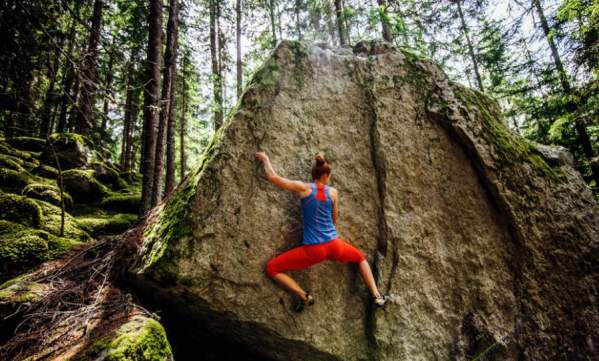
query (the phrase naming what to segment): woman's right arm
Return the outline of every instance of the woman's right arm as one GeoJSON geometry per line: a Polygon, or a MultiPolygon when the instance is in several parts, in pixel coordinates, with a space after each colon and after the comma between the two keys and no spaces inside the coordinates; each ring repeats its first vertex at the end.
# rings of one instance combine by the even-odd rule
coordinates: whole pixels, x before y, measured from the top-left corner
{"type": "Polygon", "coordinates": [[[255,156],[257,160],[261,161],[263,164],[265,173],[269,181],[278,187],[282,189],[300,193],[310,190],[310,186],[306,183],[300,181],[290,180],[280,176],[276,174],[268,157],[265,152],[257,152],[255,156]]]}

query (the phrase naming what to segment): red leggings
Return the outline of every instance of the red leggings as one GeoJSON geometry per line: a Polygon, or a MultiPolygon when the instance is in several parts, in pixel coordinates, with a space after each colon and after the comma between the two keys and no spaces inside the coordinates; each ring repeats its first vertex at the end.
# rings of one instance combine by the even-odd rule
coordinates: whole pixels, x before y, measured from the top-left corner
{"type": "Polygon", "coordinates": [[[360,263],[366,258],[361,251],[339,238],[333,240],[325,243],[310,245],[304,245],[294,248],[279,255],[270,260],[266,266],[266,273],[271,278],[282,271],[303,269],[326,260],[332,260],[342,262],[360,263]]]}

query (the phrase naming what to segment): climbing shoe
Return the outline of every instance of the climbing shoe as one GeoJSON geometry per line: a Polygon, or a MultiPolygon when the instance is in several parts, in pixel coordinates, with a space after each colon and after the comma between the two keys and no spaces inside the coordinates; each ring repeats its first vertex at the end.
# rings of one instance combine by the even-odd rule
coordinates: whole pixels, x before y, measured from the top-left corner
{"type": "Polygon", "coordinates": [[[389,296],[385,295],[382,295],[379,297],[374,298],[374,302],[377,307],[382,308],[383,308],[387,301],[389,300],[389,296]]]}
{"type": "Polygon", "coordinates": [[[312,295],[311,296],[309,292],[306,292],[306,296],[307,300],[300,299],[295,306],[294,309],[295,312],[302,312],[304,309],[306,305],[310,306],[314,304],[314,299],[312,295]]]}

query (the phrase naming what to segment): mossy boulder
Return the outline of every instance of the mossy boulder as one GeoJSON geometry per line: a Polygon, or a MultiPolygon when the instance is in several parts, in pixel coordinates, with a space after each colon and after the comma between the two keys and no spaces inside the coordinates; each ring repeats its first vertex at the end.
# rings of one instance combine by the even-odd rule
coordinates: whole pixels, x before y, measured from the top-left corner
{"type": "Polygon", "coordinates": [[[69,239],[56,236],[45,231],[28,227],[17,223],[4,220],[0,220],[0,281],[4,281],[13,277],[45,261],[59,257],[63,255],[75,245],[79,243],[69,239]]]}
{"type": "Polygon", "coordinates": [[[100,206],[102,209],[109,210],[126,213],[137,214],[141,205],[141,194],[113,194],[101,200],[100,206]]]}
{"type": "Polygon", "coordinates": [[[0,219],[16,222],[33,227],[40,227],[41,221],[43,215],[41,207],[32,199],[12,193],[0,193],[0,219]]]}
{"type": "Polygon", "coordinates": [[[140,176],[138,173],[130,171],[123,171],[119,173],[119,174],[121,178],[130,183],[136,182],[140,180],[141,177],[140,176]]]}
{"type": "Polygon", "coordinates": [[[0,187],[3,191],[12,192],[19,192],[30,182],[30,178],[28,173],[24,170],[18,171],[8,168],[0,167],[0,187]]]}
{"type": "Polygon", "coordinates": [[[95,178],[102,183],[110,187],[114,190],[119,190],[123,189],[127,187],[127,183],[121,178],[118,171],[114,167],[103,162],[97,161],[92,161],[90,168],[93,170],[95,178]]]}
{"type": "Polygon", "coordinates": [[[26,161],[32,162],[37,160],[35,155],[30,152],[17,149],[13,147],[8,143],[5,141],[0,141],[0,154],[1,154],[9,155],[26,161]]]}
{"type": "MultiPolygon", "coordinates": [[[[37,183],[33,183],[26,186],[22,191],[22,195],[32,198],[39,199],[60,207],[61,200],[59,187],[52,185],[37,183]]],[[[65,209],[69,210],[72,209],[73,201],[70,195],[65,191],[63,194],[65,209]]]]}
{"type": "Polygon", "coordinates": [[[32,137],[23,136],[19,137],[15,137],[7,141],[13,147],[17,149],[26,151],[35,152],[42,152],[46,145],[46,140],[40,138],[32,137]]]}
{"type": "Polygon", "coordinates": [[[119,214],[105,215],[97,214],[95,215],[91,215],[76,218],[76,221],[80,228],[94,236],[113,234],[118,234],[123,232],[133,226],[137,220],[137,216],[133,214],[119,214]]]}
{"type": "Polygon", "coordinates": [[[54,151],[58,159],[59,165],[63,170],[77,168],[86,168],[91,162],[93,157],[93,153],[91,149],[91,142],[79,134],[69,133],[55,133],[50,138],[50,143],[46,146],[41,155],[41,160],[45,163],[57,168],[54,151]]]}
{"type": "Polygon", "coordinates": [[[29,281],[29,274],[18,276],[7,281],[0,285],[0,310],[2,310],[4,305],[11,304],[19,304],[27,302],[35,302],[40,300],[49,288],[49,284],[43,284],[29,281]]]}
{"type": "Polygon", "coordinates": [[[5,168],[6,168],[19,172],[24,172],[25,170],[23,167],[23,161],[20,159],[16,157],[4,154],[0,154],[0,167],[5,168]]]}
{"type": "Polygon", "coordinates": [[[124,324],[117,330],[111,334],[95,342],[79,356],[75,357],[73,361],[89,361],[93,360],[114,361],[169,361],[173,360],[173,354],[163,326],[157,321],[151,318],[140,315],[135,315],[132,319],[124,324]]]}
{"type": "Polygon", "coordinates": [[[58,178],[58,173],[59,173],[57,169],[51,166],[44,164],[40,164],[40,165],[32,169],[32,173],[43,178],[56,179],[58,178]]]}
{"type": "Polygon", "coordinates": [[[75,203],[93,203],[98,201],[108,194],[108,189],[94,177],[93,171],[89,170],[71,169],[62,173],[63,179],[63,184],[65,189],[72,197],[75,203]]]}
{"type": "MultiPolygon", "coordinates": [[[[39,200],[32,200],[42,208],[42,220],[39,228],[54,235],[58,236],[60,235],[61,221],[61,208],[45,201],[39,200]]],[[[64,237],[78,241],[86,241],[91,237],[88,233],[80,227],[73,216],[69,213],[65,211],[64,228],[64,237]]]]}

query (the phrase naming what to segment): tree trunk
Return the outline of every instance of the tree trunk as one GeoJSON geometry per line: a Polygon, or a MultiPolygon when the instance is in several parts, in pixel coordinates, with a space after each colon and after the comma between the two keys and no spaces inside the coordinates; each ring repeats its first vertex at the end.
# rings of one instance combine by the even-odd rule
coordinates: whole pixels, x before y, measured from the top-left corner
{"type": "Polygon", "coordinates": [[[336,19],[340,44],[340,46],[344,46],[347,44],[346,37],[344,30],[343,21],[343,11],[341,3],[341,0],[334,0],[336,19]]]}
{"type": "MultiPolygon", "coordinates": [[[[556,45],[553,39],[549,25],[545,16],[543,10],[540,0],[532,0],[535,8],[538,14],[542,29],[549,45],[554,62],[564,94],[568,95],[572,93],[572,89],[570,84],[559,53],[556,45]]],[[[577,141],[582,148],[584,155],[589,163],[589,165],[594,157],[594,151],[585,125],[579,117],[575,116],[575,126],[577,133],[577,141]]],[[[597,187],[599,187],[599,166],[592,166],[591,171],[597,187]]],[[[571,113],[575,113],[577,106],[575,103],[569,100],[566,105],[567,110],[571,113]]]]}
{"type": "Polygon", "coordinates": [[[214,109],[214,131],[218,130],[222,125],[223,120],[222,109],[222,96],[220,66],[220,62],[218,58],[219,38],[217,30],[217,18],[218,14],[216,2],[217,0],[210,0],[210,44],[212,68],[213,92],[214,99],[213,103],[214,109]]]}
{"type": "Polygon", "coordinates": [[[163,193],[163,178],[165,151],[165,147],[170,108],[173,90],[172,84],[173,84],[174,67],[176,66],[176,49],[177,35],[178,13],[178,5],[177,0],[169,0],[169,14],[167,26],[167,37],[166,48],[164,56],[164,65],[162,89],[162,109],[160,113],[155,158],[155,163],[153,185],[152,206],[156,206],[162,199],[163,193]]]}
{"type": "Polygon", "coordinates": [[[154,171],[154,166],[156,146],[156,126],[159,120],[160,108],[160,90],[162,35],[162,0],[150,0],[150,6],[148,19],[149,31],[146,70],[146,78],[144,84],[144,121],[142,138],[144,139],[144,145],[142,189],[142,205],[140,211],[140,216],[143,217],[151,208],[152,202],[154,171]]]}
{"type": "Polygon", "coordinates": [[[277,43],[276,25],[275,14],[275,7],[274,0],[269,0],[269,13],[271,25],[272,36],[273,38],[272,43],[272,47],[275,48],[277,43]]]}
{"type": "Polygon", "coordinates": [[[302,38],[301,25],[300,18],[300,14],[301,0],[295,0],[294,3],[294,13],[295,17],[296,33],[298,38],[301,42],[302,38]]]}
{"type": "MultiPolygon", "coordinates": [[[[106,77],[104,87],[105,85],[104,93],[103,114],[101,126],[101,130],[106,130],[107,126],[108,117],[109,111],[109,104],[111,99],[112,92],[111,88],[113,79],[113,71],[114,55],[110,52],[109,58],[106,77]]],[[[113,46],[115,42],[113,38],[113,46]]]]}
{"type": "MultiPolygon", "coordinates": [[[[133,93],[131,108],[131,116],[129,132],[127,135],[127,140],[126,157],[125,162],[127,171],[132,171],[135,158],[135,149],[137,149],[133,142],[133,137],[137,128],[137,122],[139,114],[140,108],[140,104],[139,104],[141,93],[140,89],[135,89],[133,93]]],[[[138,84],[136,79],[135,87],[138,84]]]]}
{"type": "Polygon", "coordinates": [[[387,0],[377,0],[377,1],[379,8],[379,12],[381,23],[382,35],[384,40],[388,42],[392,42],[393,40],[388,20],[387,9],[387,0]]]}
{"type": "Polygon", "coordinates": [[[460,18],[462,30],[466,39],[469,53],[473,66],[477,82],[478,87],[480,91],[484,92],[484,89],[481,76],[479,70],[473,47],[469,35],[469,31],[466,23],[464,17],[461,5],[461,0],[457,0],[456,2],[458,9],[458,13],[460,18]]]}
{"type": "Polygon", "coordinates": [[[241,42],[241,23],[242,19],[241,4],[241,0],[236,0],[236,64],[237,86],[237,99],[241,96],[242,89],[243,75],[242,63],[241,42]]]}
{"type": "MultiPolygon", "coordinates": [[[[178,46],[178,29],[179,7],[178,0],[171,0],[171,8],[174,19],[172,23],[172,35],[173,41],[172,48],[171,81],[171,88],[169,106],[169,110],[167,120],[167,138],[166,143],[167,147],[166,154],[166,176],[165,193],[168,194],[173,190],[175,181],[175,134],[176,112],[176,90],[177,68],[178,46]]],[[[169,29],[171,24],[170,17],[169,15],[169,29]]],[[[167,27],[167,31],[170,35],[171,33],[167,27]]],[[[170,44],[170,40],[166,44],[170,44]]]]}
{"type": "Polygon", "coordinates": [[[98,47],[100,36],[102,21],[102,14],[103,0],[95,0],[87,52],[84,56],[83,63],[83,78],[81,82],[81,86],[80,109],[78,123],[78,131],[83,135],[88,136],[95,125],[94,122],[94,106],[97,87],[97,69],[98,47]]]}
{"type": "MultiPolygon", "coordinates": [[[[179,134],[180,140],[179,144],[180,154],[180,176],[181,180],[184,178],[186,169],[185,139],[186,125],[186,117],[188,109],[188,90],[186,85],[184,83],[183,87],[182,104],[182,108],[180,114],[180,127],[179,134]]],[[[185,63],[184,68],[185,70],[185,63]]]]}
{"type": "Polygon", "coordinates": [[[134,91],[133,86],[133,64],[132,60],[129,60],[126,73],[127,77],[126,94],[125,106],[124,113],[122,141],[121,146],[120,167],[121,171],[128,171],[127,167],[128,159],[127,155],[128,143],[128,135],[130,132],[132,112],[133,94],[134,91]]]}
{"type": "Polygon", "coordinates": [[[48,77],[50,81],[46,94],[43,108],[42,110],[39,137],[43,139],[47,138],[51,131],[52,115],[52,105],[55,101],[55,87],[60,60],[60,49],[63,44],[59,44],[55,49],[54,54],[53,61],[49,60],[48,63],[48,77]]]}

